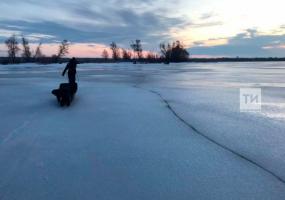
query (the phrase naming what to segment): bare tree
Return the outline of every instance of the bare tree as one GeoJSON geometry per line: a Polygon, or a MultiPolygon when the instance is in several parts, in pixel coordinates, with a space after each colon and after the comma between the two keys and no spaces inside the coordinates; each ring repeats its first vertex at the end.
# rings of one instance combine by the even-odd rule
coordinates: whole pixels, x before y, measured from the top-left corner
{"type": "Polygon", "coordinates": [[[5,41],[5,43],[8,49],[8,55],[10,62],[15,63],[17,53],[19,52],[20,48],[19,49],[17,39],[15,35],[13,35],[5,41]]]}
{"type": "Polygon", "coordinates": [[[130,45],[133,50],[136,55],[137,53],[137,58],[140,59],[143,57],[142,51],[143,53],[141,42],[142,41],[137,39],[134,43],[133,41],[131,45],[130,45]]]}
{"type": "Polygon", "coordinates": [[[69,53],[69,44],[67,40],[63,40],[60,45],[59,48],[57,56],[58,60],[59,59],[63,57],[69,53]]]}
{"type": "Polygon", "coordinates": [[[36,49],[34,57],[37,62],[41,62],[41,60],[44,56],[41,49],[42,43],[39,43],[36,49]]]}
{"type": "Polygon", "coordinates": [[[108,60],[109,56],[109,54],[107,50],[105,48],[102,53],[102,58],[105,58],[103,59],[108,60]]]}
{"type": "Polygon", "coordinates": [[[22,37],[22,42],[23,50],[22,57],[23,57],[25,62],[29,62],[31,60],[32,52],[31,54],[29,43],[27,39],[23,36],[22,37]]]}
{"type": "Polygon", "coordinates": [[[113,41],[110,45],[110,48],[112,52],[112,57],[114,60],[118,60],[120,58],[120,54],[119,49],[116,43],[114,42],[113,41]]]}
{"type": "Polygon", "coordinates": [[[36,49],[34,57],[37,58],[43,57],[41,56],[43,55],[41,49],[42,43],[39,43],[36,49]]]}
{"type": "Polygon", "coordinates": [[[131,60],[132,55],[131,51],[125,50],[127,49],[122,49],[122,58],[125,60],[131,60]]]}
{"type": "Polygon", "coordinates": [[[162,54],[162,56],[168,64],[170,61],[172,51],[172,47],[169,43],[167,44],[161,43],[160,46],[160,50],[162,54]]]}

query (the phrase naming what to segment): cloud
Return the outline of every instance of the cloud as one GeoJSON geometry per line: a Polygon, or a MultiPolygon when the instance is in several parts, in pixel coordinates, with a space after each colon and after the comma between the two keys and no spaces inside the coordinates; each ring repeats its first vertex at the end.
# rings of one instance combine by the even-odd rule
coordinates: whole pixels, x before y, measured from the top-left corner
{"type": "Polygon", "coordinates": [[[202,44],[200,42],[197,47],[197,42],[189,51],[194,55],[207,55],[222,56],[226,56],[257,57],[265,57],[276,56],[285,57],[285,35],[263,35],[259,33],[256,29],[249,29],[244,32],[240,33],[233,37],[228,38],[226,44],[221,45],[207,46],[202,44]]]}
{"type": "MultiPolygon", "coordinates": [[[[67,39],[73,42],[94,42],[107,44],[114,41],[122,45],[128,46],[130,41],[138,38],[145,42],[146,46],[152,49],[163,40],[167,40],[172,37],[168,33],[170,28],[176,26],[178,27],[186,23],[186,19],[179,17],[168,16],[163,12],[169,9],[166,7],[161,8],[153,5],[163,1],[154,2],[149,0],[142,2],[138,0],[128,1],[130,0],[105,0],[104,3],[88,0],[77,1],[73,0],[42,1],[30,0],[26,1],[18,0],[1,0],[0,5],[4,11],[0,13],[0,28],[7,31],[2,31],[2,36],[0,31],[0,41],[3,41],[9,32],[17,31],[17,35],[23,34],[30,36],[34,40],[42,40],[42,42],[47,42],[52,43],[59,40],[67,39]],[[13,12],[16,8],[12,5],[19,5],[20,9],[12,15],[8,15],[8,12],[13,12]],[[48,37],[32,37],[36,35],[39,36],[50,36],[48,37]]],[[[174,1],[170,1],[164,5],[174,3],[174,1]]]]}
{"type": "Polygon", "coordinates": [[[12,35],[18,35],[22,32],[20,31],[9,29],[4,29],[0,28],[0,38],[6,38],[11,36],[12,35]]]}
{"type": "Polygon", "coordinates": [[[188,28],[206,28],[215,26],[219,26],[223,25],[223,22],[221,21],[213,21],[209,22],[201,22],[199,23],[191,22],[187,24],[188,28]]]}
{"type": "Polygon", "coordinates": [[[284,34],[285,25],[278,24],[279,29],[267,35],[261,34],[255,29],[249,29],[232,37],[228,37],[245,28],[245,27],[240,28],[237,24],[229,24],[222,12],[215,8],[215,12],[207,12],[207,1],[203,4],[198,4],[192,1],[182,0],[147,0],[143,1],[139,0],[62,0],[50,1],[28,0],[0,0],[0,43],[3,43],[6,38],[13,34],[19,36],[24,35],[33,43],[44,42],[42,43],[53,45],[66,38],[73,43],[85,44],[80,46],[88,48],[88,44],[98,44],[107,45],[113,41],[117,42],[120,47],[128,48],[131,41],[140,38],[143,42],[144,49],[153,51],[158,49],[158,44],[162,42],[174,41],[177,39],[185,40],[187,44],[194,43],[194,46],[191,51],[196,54],[226,55],[233,56],[256,56],[273,55],[274,52],[278,56],[283,54],[283,49],[284,37],[279,35],[284,34]],[[200,41],[209,38],[210,34],[217,38],[200,41]],[[278,45],[275,41],[279,41],[278,45]]]}
{"type": "Polygon", "coordinates": [[[204,13],[200,16],[200,20],[208,20],[212,18],[218,16],[213,12],[206,12],[208,13],[204,13]]]}
{"type": "Polygon", "coordinates": [[[54,36],[45,34],[37,33],[33,33],[31,34],[25,35],[25,37],[29,40],[35,42],[33,41],[37,41],[37,42],[42,40],[45,39],[50,40],[48,39],[53,39],[56,37],[54,36]]]}

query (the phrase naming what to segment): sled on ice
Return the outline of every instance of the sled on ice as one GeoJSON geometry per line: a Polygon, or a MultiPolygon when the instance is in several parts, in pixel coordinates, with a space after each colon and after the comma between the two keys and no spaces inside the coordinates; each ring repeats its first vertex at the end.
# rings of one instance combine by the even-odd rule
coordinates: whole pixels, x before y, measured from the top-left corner
{"type": "Polygon", "coordinates": [[[67,105],[65,106],[70,106],[71,102],[72,102],[77,91],[78,87],[77,83],[61,83],[58,89],[52,90],[52,94],[55,96],[56,96],[58,103],[62,106],[67,105]]]}

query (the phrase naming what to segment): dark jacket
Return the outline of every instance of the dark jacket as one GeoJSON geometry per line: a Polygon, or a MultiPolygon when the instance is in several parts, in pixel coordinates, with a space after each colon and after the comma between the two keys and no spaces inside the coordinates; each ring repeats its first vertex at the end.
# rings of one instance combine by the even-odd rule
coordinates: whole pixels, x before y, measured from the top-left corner
{"type": "Polygon", "coordinates": [[[75,61],[70,61],[66,66],[62,74],[64,76],[67,70],[68,70],[68,74],[76,74],[76,72],[77,62],[75,61]]]}
{"type": "Polygon", "coordinates": [[[75,59],[71,59],[67,65],[66,66],[63,72],[62,71],[62,75],[63,77],[68,69],[68,74],[69,82],[71,83],[75,83],[75,77],[76,73],[77,61],[75,59]]]}

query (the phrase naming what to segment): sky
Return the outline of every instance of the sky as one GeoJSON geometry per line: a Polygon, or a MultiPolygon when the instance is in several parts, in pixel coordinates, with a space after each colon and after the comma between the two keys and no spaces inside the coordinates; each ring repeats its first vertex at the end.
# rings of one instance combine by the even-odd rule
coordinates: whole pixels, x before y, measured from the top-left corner
{"type": "Polygon", "coordinates": [[[28,38],[33,50],[39,42],[43,42],[43,54],[48,55],[56,54],[59,41],[66,39],[71,43],[69,56],[84,57],[100,57],[103,50],[108,48],[109,44],[113,41],[123,48],[130,48],[130,42],[138,39],[142,40],[143,48],[148,51],[159,52],[159,44],[180,40],[189,51],[192,57],[285,57],[285,0],[279,0],[202,0],[108,0],[51,0],[47,1],[31,0],[0,0],[0,56],[6,56],[6,50],[4,41],[14,33],[19,39],[22,35],[28,38]]]}

